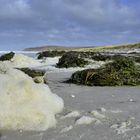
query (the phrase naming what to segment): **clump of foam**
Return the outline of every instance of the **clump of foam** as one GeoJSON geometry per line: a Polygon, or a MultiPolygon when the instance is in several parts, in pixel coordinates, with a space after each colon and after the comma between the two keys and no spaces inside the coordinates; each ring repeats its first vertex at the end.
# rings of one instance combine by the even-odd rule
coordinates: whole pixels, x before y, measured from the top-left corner
{"type": "Polygon", "coordinates": [[[47,64],[44,66],[56,66],[56,62],[57,64],[58,62],[61,57],[48,57],[40,61],[41,62],[47,64]]]}
{"type": "Polygon", "coordinates": [[[115,114],[119,113],[122,113],[123,111],[118,109],[116,110],[110,110],[111,113],[117,113],[115,114]]]}
{"type": "Polygon", "coordinates": [[[41,65],[41,63],[33,58],[27,56],[23,54],[15,54],[13,58],[9,61],[5,61],[2,63],[6,63],[5,64],[10,66],[13,67],[28,67],[37,66],[41,65]]]}
{"type": "Polygon", "coordinates": [[[56,58],[48,58],[40,61],[38,62],[42,62],[46,65],[43,65],[36,68],[38,69],[45,70],[50,73],[53,72],[72,72],[86,69],[90,69],[91,68],[96,69],[100,67],[104,64],[108,62],[103,62],[97,61],[93,62],[86,66],[82,68],[81,67],[77,67],[63,68],[56,68],[55,66],[59,59],[59,57],[54,57],[56,58]]]}
{"type": "Polygon", "coordinates": [[[112,125],[111,128],[115,129],[118,135],[126,133],[126,132],[132,130],[128,127],[131,125],[131,120],[130,120],[120,123],[112,125]]]}
{"type": "Polygon", "coordinates": [[[94,110],[90,113],[93,114],[94,117],[98,119],[105,119],[106,117],[106,116],[102,114],[95,110],[94,110]]]}
{"type": "Polygon", "coordinates": [[[69,131],[73,129],[73,126],[71,125],[69,126],[68,126],[62,129],[61,132],[62,133],[68,132],[69,131]]]}
{"type": "Polygon", "coordinates": [[[34,66],[41,64],[39,62],[32,58],[22,54],[15,54],[11,61],[13,62],[16,67],[27,67],[35,65],[34,66]]]}
{"type": "Polygon", "coordinates": [[[78,111],[73,111],[61,117],[61,119],[63,119],[75,117],[79,117],[80,116],[80,112],[78,111]]]}
{"type": "Polygon", "coordinates": [[[86,125],[90,124],[94,122],[96,123],[97,122],[98,124],[98,120],[92,117],[87,116],[83,116],[81,117],[76,121],[76,125],[81,125],[86,124],[86,125]]]}
{"type": "Polygon", "coordinates": [[[102,107],[97,109],[101,112],[106,112],[106,109],[102,107]]]}
{"type": "Polygon", "coordinates": [[[1,89],[0,96],[0,129],[10,129],[15,130],[19,129],[28,130],[45,130],[51,127],[54,127],[56,124],[55,114],[61,112],[63,108],[63,100],[59,97],[51,92],[48,86],[43,84],[38,84],[34,83],[32,79],[22,72],[16,69],[14,69],[6,65],[2,62],[0,62],[0,91],[1,89]]]}

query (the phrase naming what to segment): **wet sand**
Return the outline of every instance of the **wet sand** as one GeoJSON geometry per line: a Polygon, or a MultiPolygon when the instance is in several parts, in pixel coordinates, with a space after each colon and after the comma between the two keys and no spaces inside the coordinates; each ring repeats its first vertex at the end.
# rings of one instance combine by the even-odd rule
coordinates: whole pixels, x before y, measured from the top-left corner
{"type": "Polygon", "coordinates": [[[62,72],[60,73],[49,73],[47,79],[48,77],[49,86],[53,92],[63,98],[65,105],[64,111],[56,116],[58,122],[56,128],[52,128],[44,132],[31,132],[15,131],[17,132],[11,131],[1,131],[1,136],[0,140],[94,140],[139,140],[140,138],[140,87],[95,87],[79,86],[72,84],[67,84],[62,82],[70,77],[71,73],[62,72]],[[79,119],[83,117],[83,116],[90,117],[92,121],[91,122],[87,121],[82,124],[78,124],[76,123],[79,119]],[[73,111],[77,111],[79,114],[68,115],[73,111]],[[93,118],[97,120],[93,121],[93,118]]]}

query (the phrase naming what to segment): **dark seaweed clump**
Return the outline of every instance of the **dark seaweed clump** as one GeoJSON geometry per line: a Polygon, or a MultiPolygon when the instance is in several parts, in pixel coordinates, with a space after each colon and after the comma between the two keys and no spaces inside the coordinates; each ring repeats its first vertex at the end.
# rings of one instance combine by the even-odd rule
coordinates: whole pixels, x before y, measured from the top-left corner
{"type": "Polygon", "coordinates": [[[105,65],[105,66],[98,69],[89,69],[81,71],[76,71],[78,72],[73,73],[71,77],[67,82],[72,83],[78,84],[80,85],[97,86],[116,86],[129,85],[133,86],[140,85],[140,70],[139,66],[136,66],[134,61],[130,58],[124,57],[118,57],[112,62],[105,65]]]}
{"type": "Polygon", "coordinates": [[[46,71],[35,70],[28,68],[19,68],[17,69],[22,71],[29,76],[33,78],[41,76],[44,76],[45,72],[46,71]]]}
{"type": "Polygon", "coordinates": [[[61,56],[66,52],[64,51],[46,51],[38,53],[38,57],[36,58],[40,59],[43,59],[45,57],[52,57],[61,56]]]}
{"type": "Polygon", "coordinates": [[[10,52],[10,53],[5,54],[1,56],[0,57],[0,61],[6,61],[10,60],[14,57],[15,53],[14,52],[10,52]]]}
{"type": "Polygon", "coordinates": [[[29,76],[32,77],[35,83],[43,83],[47,84],[47,82],[46,77],[44,80],[45,71],[38,70],[34,70],[29,68],[18,68],[16,69],[20,70],[29,76]]]}
{"type": "Polygon", "coordinates": [[[90,63],[84,59],[80,57],[79,57],[78,53],[71,52],[67,52],[69,53],[66,53],[60,58],[58,63],[57,64],[58,69],[59,68],[63,68],[76,67],[83,67],[88,64],[90,63]]]}

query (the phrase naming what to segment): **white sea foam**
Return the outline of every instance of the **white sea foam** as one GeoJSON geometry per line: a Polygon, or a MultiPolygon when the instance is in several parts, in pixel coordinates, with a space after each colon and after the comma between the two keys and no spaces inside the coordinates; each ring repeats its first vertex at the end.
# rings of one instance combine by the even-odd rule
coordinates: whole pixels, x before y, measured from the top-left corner
{"type": "Polygon", "coordinates": [[[48,57],[42,60],[37,60],[40,61],[38,62],[45,63],[45,67],[48,66],[55,66],[58,62],[60,57],[48,57]]]}
{"type": "Polygon", "coordinates": [[[5,64],[10,66],[13,67],[30,67],[37,66],[41,65],[40,62],[39,62],[33,58],[31,57],[29,57],[23,54],[15,54],[13,58],[9,61],[5,61],[2,63],[6,63],[5,64]]]}
{"type": "Polygon", "coordinates": [[[42,60],[38,60],[36,59],[23,54],[15,54],[13,58],[9,61],[4,61],[5,64],[10,66],[13,67],[19,67],[17,68],[24,67],[31,67],[44,70],[48,70],[50,67],[52,71],[53,70],[58,69],[56,68],[55,67],[56,63],[58,63],[60,57],[48,58],[42,60]]]}
{"type": "Polygon", "coordinates": [[[64,116],[61,117],[61,119],[69,118],[74,117],[79,117],[80,116],[80,112],[78,111],[73,111],[69,113],[64,116]]]}
{"type": "Polygon", "coordinates": [[[62,129],[61,132],[62,133],[68,132],[69,131],[73,129],[73,126],[71,125],[69,126],[68,126],[62,129]]]}
{"type": "Polygon", "coordinates": [[[106,116],[102,114],[95,110],[94,110],[90,113],[93,114],[94,117],[98,119],[105,119],[106,117],[106,116]]]}
{"type": "Polygon", "coordinates": [[[131,120],[130,120],[128,121],[127,121],[120,123],[112,125],[111,128],[116,129],[114,130],[118,133],[117,134],[121,135],[119,134],[124,134],[132,129],[129,128],[130,124],[131,126],[131,120]]]}
{"type": "Polygon", "coordinates": [[[13,58],[11,60],[12,64],[13,62],[15,66],[18,67],[29,67],[33,66],[40,65],[40,63],[34,59],[25,55],[21,54],[15,54],[13,58]]]}
{"type": "Polygon", "coordinates": [[[7,65],[10,65],[12,67],[32,67],[36,69],[43,70],[47,71],[48,73],[53,72],[74,72],[80,70],[88,69],[91,68],[95,68],[95,69],[100,67],[101,66],[107,62],[99,61],[90,61],[92,62],[88,65],[82,68],[80,67],[63,68],[57,68],[56,65],[58,62],[60,57],[55,57],[53,58],[49,57],[42,60],[43,59],[39,60],[38,60],[34,58],[27,56],[23,54],[15,54],[15,56],[10,60],[12,61],[5,61],[3,62],[7,65]]]}
{"type": "Polygon", "coordinates": [[[77,67],[63,68],[56,68],[54,64],[58,63],[58,59],[59,61],[58,57],[56,58],[52,58],[51,62],[52,61],[55,61],[53,63],[49,65],[50,64],[47,64],[47,60],[45,64],[46,64],[48,65],[42,65],[40,68],[40,66],[35,68],[43,70],[45,70],[50,73],[53,72],[73,72],[81,70],[93,68],[96,69],[100,67],[107,62],[99,61],[94,61],[88,65],[82,68],[81,67],[77,67]]]}
{"type": "Polygon", "coordinates": [[[98,110],[101,112],[106,112],[106,109],[102,107],[97,109],[98,110]]]}
{"type": "Polygon", "coordinates": [[[86,124],[86,125],[90,124],[94,122],[96,123],[98,120],[92,117],[87,116],[83,116],[76,121],[76,125],[81,125],[86,124]]]}
{"type": "Polygon", "coordinates": [[[11,129],[15,130],[19,129],[28,130],[45,130],[48,128],[55,126],[56,124],[55,114],[61,112],[63,108],[63,100],[59,97],[51,92],[48,86],[43,84],[37,84],[33,82],[32,78],[29,77],[22,72],[18,70],[14,69],[9,66],[6,65],[2,62],[0,62],[0,90],[1,88],[0,97],[0,129],[11,129]]]}
{"type": "Polygon", "coordinates": [[[119,113],[122,113],[123,111],[118,109],[116,110],[110,110],[111,113],[117,113],[115,114],[119,113]]]}

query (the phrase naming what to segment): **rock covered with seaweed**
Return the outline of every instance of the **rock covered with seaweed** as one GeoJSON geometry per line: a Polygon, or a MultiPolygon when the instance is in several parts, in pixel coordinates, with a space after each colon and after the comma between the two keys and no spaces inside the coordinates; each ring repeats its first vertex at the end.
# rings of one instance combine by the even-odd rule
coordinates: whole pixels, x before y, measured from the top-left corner
{"type": "Polygon", "coordinates": [[[48,57],[52,57],[61,56],[66,52],[64,51],[59,51],[55,50],[57,51],[54,50],[52,51],[46,51],[40,52],[36,55],[39,55],[37,57],[38,59],[42,59],[48,57]]]}
{"type": "Polygon", "coordinates": [[[71,77],[67,82],[78,84],[93,86],[116,86],[129,85],[133,86],[138,85],[140,85],[140,67],[135,64],[134,60],[130,59],[132,58],[122,57],[117,57],[113,62],[109,63],[98,69],[89,69],[81,71],[76,71],[78,72],[73,73],[71,77]]]}
{"type": "Polygon", "coordinates": [[[13,52],[9,52],[11,53],[4,54],[1,56],[0,57],[0,61],[8,61],[12,59],[14,57],[15,53],[13,52]]]}
{"type": "Polygon", "coordinates": [[[79,53],[71,52],[67,52],[69,53],[66,53],[60,58],[58,63],[57,64],[58,69],[59,68],[63,68],[76,67],[83,67],[88,64],[89,64],[89,62],[83,58],[82,59],[79,55],[79,53]]]}
{"type": "Polygon", "coordinates": [[[22,71],[29,76],[32,77],[35,83],[47,83],[46,78],[45,72],[46,74],[46,72],[42,70],[37,70],[29,68],[16,68],[22,71]],[[44,77],[45,74],[45,79],[44,77]]]}

